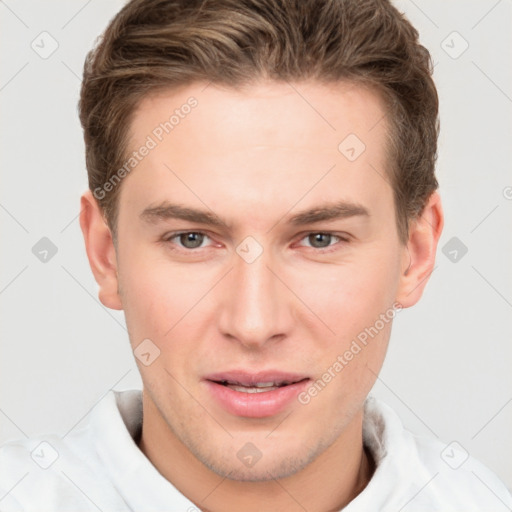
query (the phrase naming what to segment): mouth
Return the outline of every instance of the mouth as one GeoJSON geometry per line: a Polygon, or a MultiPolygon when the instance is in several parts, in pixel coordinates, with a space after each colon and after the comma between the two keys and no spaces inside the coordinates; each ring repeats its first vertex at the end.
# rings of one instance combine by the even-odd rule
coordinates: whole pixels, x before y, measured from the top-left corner
{"type": "Polygon", "coordinates": [[[308,378],[304,378],[296,381],[287,381],[289,380],[281,381],[255,382],[254,384],[248,384],[235,381],[226,380],[218,381],[212,381],[236,391],[244,393],[263,393],[271,391],[287,386],[301,382],[305,380],[309,380],[308,378]]]}
{"type": "Polygon", "coordinates": [[[209,393],[224,410],[236,416],[258,418],[273,416],[291,407],[297,395],[306,388],[311,378],[305,375],[287,373],[278,371],[268,371],[251,374],[244,371],[232,371],[209,375],[204,379],[209,393]]]}

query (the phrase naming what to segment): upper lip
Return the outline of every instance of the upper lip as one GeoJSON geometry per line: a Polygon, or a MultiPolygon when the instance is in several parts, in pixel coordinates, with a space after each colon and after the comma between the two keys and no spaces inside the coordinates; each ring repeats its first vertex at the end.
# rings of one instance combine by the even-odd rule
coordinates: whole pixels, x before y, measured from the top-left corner
{"type": "Polygon", "coordinates": [[[230,371],[219,372],[207,375],[204,380],[207,380],[217,382],[228,382],[232,384],[237,384],[247,386],[253,386],[259,383],[273,383],[278,384],[298,382],[310,378],[306,375],[286,372],[275,370],[270,370],[255,372],[253,373],[241,370],[232,370],[230,371]]]}

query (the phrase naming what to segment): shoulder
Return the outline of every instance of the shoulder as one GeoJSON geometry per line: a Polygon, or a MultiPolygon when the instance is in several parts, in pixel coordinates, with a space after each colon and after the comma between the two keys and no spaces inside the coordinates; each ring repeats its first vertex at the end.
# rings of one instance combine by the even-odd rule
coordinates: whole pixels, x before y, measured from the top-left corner
{"type": "Polygon", "coordinates": [[[437,439],[413,434],[405,429],[394,411],[380,400],[370,397],[365,406],[365,420],[363,432],[366,444],[376,460],[377,468],[372,479],[359,498],[383,501],[382,510],[400,509],[404,511],[454,511],[509,510],[512,506],[512,497],[506,487],[492,471],[471,456],[459,442],[445,443],[437,439]]]}
{"type": "Polygon", "coordinates": [[[99,507],[104,510],[126,510],[126,506],[112,486],[109,475],[98,449],[98,436],[102,436],[102,430],[108,430],[109,416],[115,406],[116,396],[114,391],[93,411],[91,419],[85,421],[83,426],[75,430],[67,436],[43,435],[26,439],[10,441],[0,447],[0,508],[2,512],[34,511],[41,512],[61,510],[86,511],[97,511],[99,507]]]}
{"type": "Polygon", "coordinates": [[[96,479],[92,477],[98,469],[98,465],[77,453],[81,448],[64,442],[56,436],[47,435],[28,439],[9,442],[0,447],[0,507],[2,512],[27,511],[37,510],[41,512],[53,510],[58,506],[81,511],[97,510],[87,497],[87,492],[94,488],[96,479]]]}
{"type": "Polygon", "coordinates": [[[410,445],[415,466],[422,470],[425,481],[425,502],[429,503],[435,499],[451,505],[453,510],[509,510],[512,506],[512,496],[502,481],[489,468],[469,454],[467,450],[457,441],[446,443],[436,439],[415,435],[405,431],[403,436],[410,445]]]}

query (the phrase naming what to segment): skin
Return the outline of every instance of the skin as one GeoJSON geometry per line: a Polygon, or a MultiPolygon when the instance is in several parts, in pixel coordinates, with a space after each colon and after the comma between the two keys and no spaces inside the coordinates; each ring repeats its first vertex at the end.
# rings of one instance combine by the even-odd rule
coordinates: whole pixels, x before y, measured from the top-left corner
{"type": "Polygon", "coordinates": [[[211,398],[202,378],[209,373],[234,369],[258,370],[275,369],[304,374],[317,379],[349,348],[352,340],[398,302],[405,308],[417,303],[432,271],[444,219],[439,196],[434,192],[420,218],[411,221],[407,244],[399,242],[392,191],[386,176],[386,122],[382,100],[374,91],[347,83],[324,85],[317,83],[284,84],[262,82],[236,90],[197,84],[145,98],[134,116],[130,134],[131,147],[138,148],[161,121],[193,95],[199,103],[122,181],[119,199],[118,238],[115,246],[94,196],[88,191],[82,197],[81,224],[92,271],[99,286],[99,298],[106,307],[124,310],[132,349],[148,337],[160,349],[160,356],[148,367],[137,361],[142,376],[144,420],[140,447],[158,471],[202,510],[221,511],[301,510],[324,511],[341,509],[366,486],[375,468],[362,443],[363,404],[382,365],[390,337],[391,321],[306,406],[296,401],[283,412],[268,418],[246,418],[230,414],[211,398]],[[227,222],[225,228],[176,219],[143,220],[140,213],[165,201],[212,212],[227,222]],[[295,213],[338,201],[361,205],[369,213],[296,226],[287,222],[295,213]],[[338,150],[338,144],[353,132],[367,147],[353,163],[338,150]],[[256,239],[264,252],[249,264],[235,250],[248,235],[256,239]],[[261,459],[250,468],[241,463],[236,453],[249,441],[261,451],[261,459]],[[205,232],[201,248],[187,249],[173,231],[205,232]],[[310,233],[332,233],[322,239],[327,247],[318,247],[310,233]]]}

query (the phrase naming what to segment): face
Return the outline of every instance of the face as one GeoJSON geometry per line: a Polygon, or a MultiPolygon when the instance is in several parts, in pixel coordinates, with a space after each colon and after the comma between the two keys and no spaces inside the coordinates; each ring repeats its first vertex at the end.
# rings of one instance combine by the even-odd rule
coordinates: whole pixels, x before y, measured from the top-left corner
{"type": "Polygon", "coordinates": [[[240,480],[262,480],[294,474],[337,443],[341,435],[360,421],[362,406],[382,364],[389,339],[394,303],[401,298],[400,280],[409,257],[397,233],[392,190],[386,177],[386,125],[383,106],[376,92],[351,84],[322,85],[315,83],[290,85],[267,82],[236,90],[202,84],[144,99],[132,120],[130,146],[133,150],[156,143],[121,182],[116,260],[120,299],[134,350],[144,339],[150,348],[146,366],[138,361],[150,414],[206,466],[218,474],[240,480]],[[162,127],[174,110],[179,109],[171,130],[162,127]],[[262,457],[254,467],[239,461],[250,456],[262,457]]]}

